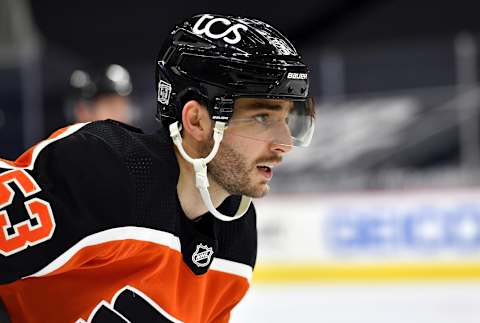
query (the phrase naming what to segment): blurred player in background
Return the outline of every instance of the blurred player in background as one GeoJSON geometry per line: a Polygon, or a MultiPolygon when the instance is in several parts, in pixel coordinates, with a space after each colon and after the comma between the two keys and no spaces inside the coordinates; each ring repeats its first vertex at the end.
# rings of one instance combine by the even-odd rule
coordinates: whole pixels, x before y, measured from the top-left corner
{"type": "Polygon", "coordinates": [[[127,124],[132,122],[133,118],[133,111],[130,104],[129,95],[132,90],[132,85],[129,73],[125,68],[117,64],[112,64],[107,66],[75,70],[71,75],[69,82],[69,91],[65,106],[65,113],[68,122],[85,122],[109,119],[116,120],[127,124]]]}
{"type": "Polygon", "coordinates": [[[255,19],[205,14],[193,17],[176,26],[165,42],[156,62],[157,116],[163,126],[156,134],[145,134],[138,129],[111,120],[72,125],[58,131],[14,162],[0,161],[0,255],[0,296],[14,322],[228,322],[231,310],[248,291],[257,253],[256,212],[250,200],[267,195],[274,169],[294,146],[308,146],[313,135],[314,105],[308,94],[309,82],[308,69],[290,42],[271,26],[255,19]]]}

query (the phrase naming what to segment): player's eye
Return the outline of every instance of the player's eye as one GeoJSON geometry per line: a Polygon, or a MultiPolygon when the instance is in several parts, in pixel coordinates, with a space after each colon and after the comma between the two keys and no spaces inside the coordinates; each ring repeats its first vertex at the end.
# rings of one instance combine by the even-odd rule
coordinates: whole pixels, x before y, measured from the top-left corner
{"type": "Polygon", "coordinates": [[[269,125],[271,122],[271,116],[267,114],[261,114],[253,116],[253,119],[257,122],[263,125],[269,125]]]}

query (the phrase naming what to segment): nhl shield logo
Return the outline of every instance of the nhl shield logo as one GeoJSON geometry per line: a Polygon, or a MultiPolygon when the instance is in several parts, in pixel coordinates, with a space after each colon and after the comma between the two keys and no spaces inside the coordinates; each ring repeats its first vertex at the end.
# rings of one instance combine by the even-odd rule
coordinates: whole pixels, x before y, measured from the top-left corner
{"type": "Polygon", "coordinates": [[[204,245],[200,243],[200,244],[196,246],[196,251],[193,253],[192,258],[193,263],[199,267],[204,267],[208,266],[211,260],[211,258],[213,254],[213,248],[206,245],[204,245]]]}
{"type": "Polygon", "coordinates": [[[168,105],[169,104],[170,96],[172,89],[171,84],[166,82],[162,80],[160,80],[158,86],[158,95],[157,100],[162,104],[168,105]]]}

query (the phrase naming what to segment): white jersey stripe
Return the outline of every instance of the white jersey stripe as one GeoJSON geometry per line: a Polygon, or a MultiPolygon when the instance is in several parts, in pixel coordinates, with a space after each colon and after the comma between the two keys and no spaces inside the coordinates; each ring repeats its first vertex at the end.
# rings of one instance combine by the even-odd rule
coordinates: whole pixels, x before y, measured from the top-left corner
{"type": "Polygon", "coordinates": [[[214,258],[210,267],[211,270],[219,271],[244,277],[250,282],[251,280],[253,271],[251,267],[245,264],[239,263],[224,259],[218,258],[214,258]]]}
{"type": "Polygon", "coordinates": [[[60,268],[64,265],[76,254],[85,247],[98,245],[99,244],[108,242],[128,239],[133,240],[146,241],[151,242],[165,246],[175,250],[180,251],[180,240],[171,233],[140,227],[120,227],[99,232],[86,237],[81,240],[41,270],[27,277],[38,277],[46,275],[60,268]]]}
{"type": "Polygon", "coordinates": [[[79,123],[69,126],[64,132],[57,136],[53,138],[45,140],[39,143],[33,150],[32,155],[31,161],[29,165],[25,167],[17,167],[0,160],[0,168],[9,169],[24,169],[33,170],[36,159],[40,153],[45,147],[54,142],[64,138],[74,133],[90,122],[86,123],[79,123]]]}
{"type": "MultiPolygon", "coordinates": [[[[69,260],[85,247],[97,245],[103,243],[122,240],[133,240],[149,242],[165,246],[176,251],[181,252],[180,239],[176,236],[167,232],[146,228],[130,226],[110,229],[85,237],[45,267],[39,271],[23,278],[44,276],[49,274],[65,265],[69,260]]],[[[218,258],[214,258],[211,265],[211,269],[243,277],[249,281],[251,280],[252,272],[252,268],[247,265],[231,261],[218,258]]]]}

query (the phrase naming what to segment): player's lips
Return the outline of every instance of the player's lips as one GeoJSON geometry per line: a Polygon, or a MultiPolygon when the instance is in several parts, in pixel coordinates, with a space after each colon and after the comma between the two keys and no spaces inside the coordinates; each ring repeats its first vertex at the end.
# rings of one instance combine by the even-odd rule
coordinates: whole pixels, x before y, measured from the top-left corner
{"type": "Polygon", "coordinates": [[[257,168],[266,179],[269,180],[272,178],[273,174],[273,167],[275,167],[275,164],[260,164],[256,166],[258,167],[257,168]]]}

